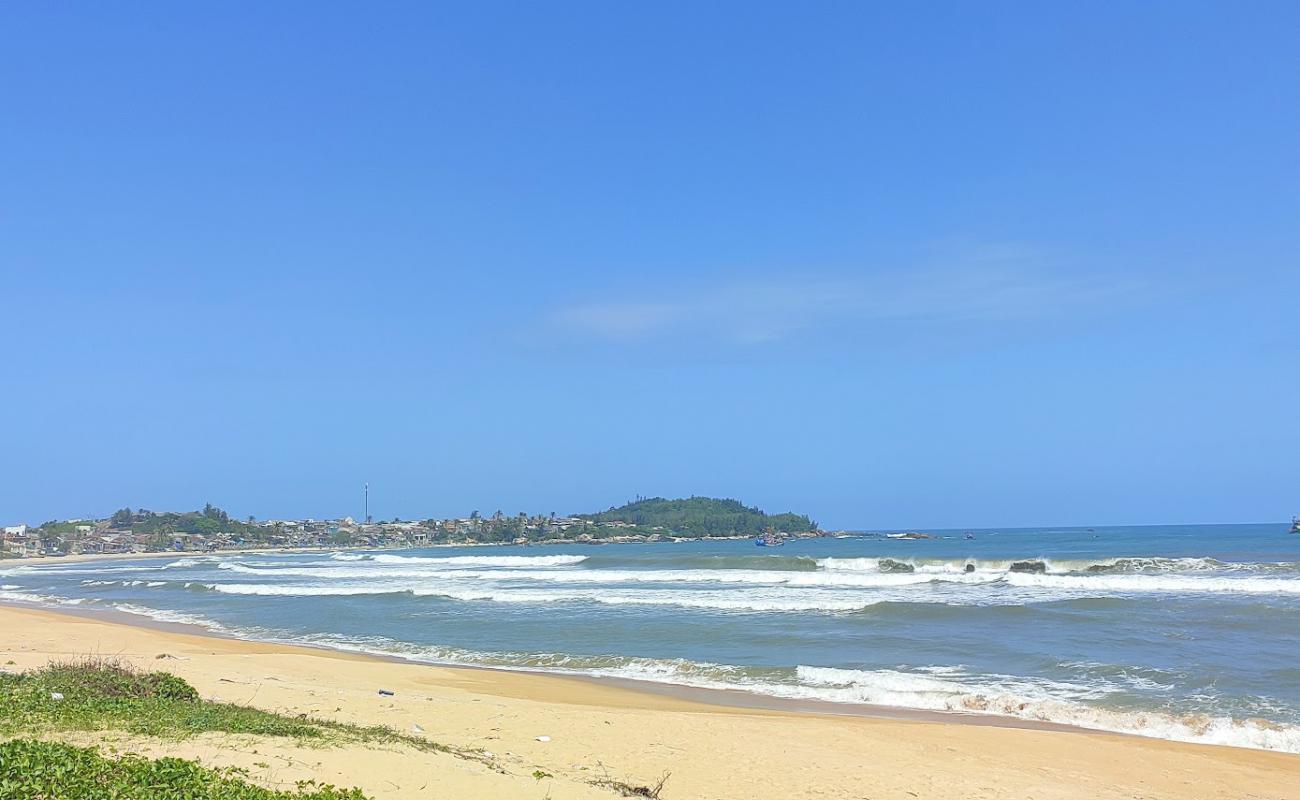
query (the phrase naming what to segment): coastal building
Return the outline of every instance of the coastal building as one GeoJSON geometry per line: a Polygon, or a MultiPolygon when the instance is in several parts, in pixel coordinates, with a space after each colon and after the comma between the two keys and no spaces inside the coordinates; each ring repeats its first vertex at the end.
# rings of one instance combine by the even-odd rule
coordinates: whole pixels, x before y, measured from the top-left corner
{"type": "Polygon", "coordinates": [[[42,545],[39,536],[34,535],[24,523],[16,526],[6,526],[0,534],[1,549],[15,557],[33,557],[42,554],[42,545]]]}

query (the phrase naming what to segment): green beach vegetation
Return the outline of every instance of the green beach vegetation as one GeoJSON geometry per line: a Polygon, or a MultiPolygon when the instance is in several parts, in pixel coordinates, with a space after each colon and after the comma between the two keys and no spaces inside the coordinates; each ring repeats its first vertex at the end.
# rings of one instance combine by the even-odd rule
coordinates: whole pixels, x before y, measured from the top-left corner
{"type": "Polygon", "coordinates": [[[458,751],[420,737],[410,736],[382,726],[358,726],[304,716],[291,717],[237,704],[203,700],[189,683],[171,673],[139,671],[115,659],[93,658],[52,663],[38,670],[19,673],[0,672],[0,736],[41,735],[61,732],[113,730],[135,735],[179,739],[202,733],[224,733],[291,738],[300,744],[319,745],[354,742],[409,745],[423,751],[444,752],[477,760],[474,751],[458,751]]]}
{"type": "Polygon", "coordinates": [[[355,743],[408,747],[418,751],[445,753],[490,764],[490,756],[474,750],[459,750],[380,726],[365,727],[302,716],[292,717],[241,705],[203,700],[189,683],[167,672],[143,672],[111,659],[90,658],[53,664],[23,673],[0,672],[0,740],[0,781],[0,800],[26,798],[101,797],[128,800],[168,800],[178,798],[245,800],[365,800],[359,790],[303,784],[294,792],[272,791],[247,783],[237,770],[214,770],[173,757],[154,761],[136,756],[109,758],[93,748],[82,748],[51,740],[76,732],[111,732],[173,741],[208,732],[286,738],[301,746],[325,747],[355,743]]]}
{"type": "Polygon", "coordinates": [[[368,800],[360,790],[303,782],[293,792],[268,789],[246,782],[247,773],[237,769],[211,769],[192,761],[170,757],[153,760],[130,754],[115,758],[105,756],[96,748],[78,747],[62,743],[27,739],[17,739],[0,743],[0,800],[26,800],[66,798],[102,798],[116,800],[328,800],[368,800]]]}

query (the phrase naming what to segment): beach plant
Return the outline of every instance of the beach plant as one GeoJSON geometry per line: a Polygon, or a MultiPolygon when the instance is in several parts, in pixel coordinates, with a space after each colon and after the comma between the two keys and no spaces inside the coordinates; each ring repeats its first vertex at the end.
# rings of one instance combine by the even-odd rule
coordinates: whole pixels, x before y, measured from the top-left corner
{"type": "Polygon", "coordinates": [[[293,738],[300,745],[321,746],[351,742],[409,747],[418,751],[443,753],[491,765],[493,759],[481,750],[449,747],[421,736],[409,735],[385,726],[362,726],[299,715],[278,714],[243,705],[203,700],[192,686],[178,676],[163,672],[143,672],[112,658],[88,657],[69,661],[54,662],[42,668],[21,673],[0,673],[0,736],[31,734],[44,736],[67,731],[120,731],[135,735],[180,739],[206,732],[293,738]]]}
{"type": "Polygon", "coordinates": [[[321,725],[305,720],[266,712],[246,706],[202,701],[194,688],[184,680],[166,672],[142,672],[113,659],[89,658],[72,661],[54,662],[40,669],[17,674],[0,674],[0,733],[14,734],[26,731],[91,730],[114,729],[140,735],[180,737],[203,732],[219,732],[315,739],[325,735],[321,725]]]}
{"type": "Polygon", "coordinates": [[[604,777],[598,780],[587,781],[590,785],[608,789],[621,796],[635,798],[648,798],[652,800],[660,800],[665,786],[672,774],[665,771],[653,785],[642,785],[610,778],[606,770],[604,777]]]}
{"type": "Polygon", "coordinates": [[[176,758],[150,759],[133,755],[107,759],[98,749],[27,739],[17,739],[0,743],[0,800],[53,800],[57,798],[78,798],[84,800],[253,800],[369,800],[358,788],[341,789],[332,785],[301,781],[292,792],[268,789],[245,782],[240,771],[207,768],[195,762],[176,758]]]}

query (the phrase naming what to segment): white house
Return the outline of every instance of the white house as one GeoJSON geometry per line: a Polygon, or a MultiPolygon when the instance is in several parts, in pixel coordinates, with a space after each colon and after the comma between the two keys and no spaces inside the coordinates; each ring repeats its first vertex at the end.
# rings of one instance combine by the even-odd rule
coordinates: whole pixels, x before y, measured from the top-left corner
{"type": "Polygon", "coordinates": [[[26,535],[29,527],[25,524],[20,524],[15,526],[7,526],[3,528],[2,532],[4,536],[22,537],[26,535]]]}

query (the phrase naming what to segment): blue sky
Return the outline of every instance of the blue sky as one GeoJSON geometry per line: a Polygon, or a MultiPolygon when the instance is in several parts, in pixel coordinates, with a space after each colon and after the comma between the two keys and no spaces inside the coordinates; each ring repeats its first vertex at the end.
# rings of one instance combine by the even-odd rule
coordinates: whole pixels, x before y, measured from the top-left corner
{"type": "Polygon", "coordinates": [[[122,505],[184,510],[211,501],[243,517],[360,515],[360,484],[371,482],[373,511],[382,518],[602,509],[639,495],[729,495],[771,510],[802,510],[830,527],[981,526],[1282,520],[1300,508],[1300,12],[1294,3],[990,4],[624,4],[14,3],[0,8],[0,370],[0,516],[6,524],[109,513],[122,505]]]}

